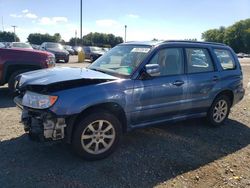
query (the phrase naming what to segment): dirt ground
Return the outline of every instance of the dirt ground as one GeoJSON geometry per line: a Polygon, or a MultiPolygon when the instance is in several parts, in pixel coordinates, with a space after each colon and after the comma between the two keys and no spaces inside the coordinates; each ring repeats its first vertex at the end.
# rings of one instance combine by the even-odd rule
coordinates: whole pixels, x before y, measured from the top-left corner
{"type": "MultiPolygon", "coordinates": [[[[223,126],[214,128],[205,125],[203,121],[199,119],[186,121],[137,130],[124,135],[120,145],[116,151],[109,157],[103,160],[92,162],[88,162],[81,159],[71,153],[68,146],[62,143],[38,143],[30,141],[24,133],[22,125],[19,123],[20,119],[20,112],[15,106],[6,87],[0,87],[0,187],[77,187],[193,187],[199,187],[203,188],[210,187],[250,187],[250,69],[250,62],[244,61],[242,65],[244,76],[244,85],[246,89],[246,94],[242,102],[233,107],[229,118],[223,126]]],[[[77,64],[69,64],[66,66],[80,66],[77,64]]],[[[81,64],[81,66],[86,66],[86,64],[81,64]]]]}

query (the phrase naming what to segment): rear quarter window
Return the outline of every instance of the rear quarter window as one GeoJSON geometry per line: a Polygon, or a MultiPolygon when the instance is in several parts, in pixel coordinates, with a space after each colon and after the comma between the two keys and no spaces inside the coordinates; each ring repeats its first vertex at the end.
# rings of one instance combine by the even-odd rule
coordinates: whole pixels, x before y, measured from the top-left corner
{"type": "Polygon", "coordinates": [[[235,61],[230,51],[229,50],[221,49],[214,49],[215,54],[223,70],[230,70],[235,69],[236,66],[235,61]]]}

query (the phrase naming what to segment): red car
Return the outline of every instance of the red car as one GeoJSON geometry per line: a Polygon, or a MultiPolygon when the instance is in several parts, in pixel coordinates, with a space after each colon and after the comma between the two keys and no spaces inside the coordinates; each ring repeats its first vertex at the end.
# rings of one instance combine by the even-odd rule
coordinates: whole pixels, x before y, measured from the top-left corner
{"type": "Polygon", "coordinates": [[[30,71],[47,68],[54,67],[55,65],[55,56],[51,53],[44,51],[35,50],[27,49],[19,49],[15,48],[11,49],[4,48],[0,48],[0,86],[5,84],[8,83],[8,86],[10,90],[14,91],[15,85],[15,78],[18,74],[30,71]]]}

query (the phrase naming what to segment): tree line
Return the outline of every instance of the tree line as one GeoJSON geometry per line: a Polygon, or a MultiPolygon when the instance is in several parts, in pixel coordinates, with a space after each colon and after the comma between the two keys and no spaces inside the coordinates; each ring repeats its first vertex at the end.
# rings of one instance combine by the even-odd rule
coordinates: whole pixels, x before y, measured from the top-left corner
{"type": "Polygon", "coordinates": [[[19,42],[20,40],[16,34],[12,32],[0,31],[0,42],[15,42],[15,37],[16,39],[16,41],[19,42]]]}
{"type": "MultiPolygon", "coordinates": [[[[109,47],[113,47],[120,43],[124,43],[122,37],[116,36],[112,34],[98,33],[97,32],[93,33],[92,32],[82,37],[82,39],[78,38],[71,38],[68,43],[64,41],[61,36],[60,33],[56,33],[53,35],[51,35],[47,33],[46,34],[34,33],[29,34],[27,41],[32,44],[40,45],[44,42],[55,42],[64,44],[68,44],[73,46],[77,45],[92,46],[109,47]]],[[[14,42],[16,36],[16,41],[20,41],[20,39],[12,32],[0,32],[0,42],[14,42]]]]}
{"type": "Polygon", "coordinates": [[[228,27],[221,26],[220,28],[216,29],[212,29],[208,30],[203,33],[202,32],[202,37],[205,41],[214,42],[224,43],[228,45],[233,48],[236,53],[242,52],[245,53],[250,53],[250,19],[245,19],[247,20],[243,20],[239,21],[232,25],[228,27]]]}
{"type": "Polygon", "coordinates": [[[97,33],[98,32],[92,33],[92,32],[84,36],[83,37],[82,39],[78,38],[71,38],[69,41],[69,45],[73,45],[72,46],[81,44],[85,46],[92,46],[109,47],[113,47],[120,43],[123,43],[123,38],[118,36],[112,35],[114,34],[97,33]]]}

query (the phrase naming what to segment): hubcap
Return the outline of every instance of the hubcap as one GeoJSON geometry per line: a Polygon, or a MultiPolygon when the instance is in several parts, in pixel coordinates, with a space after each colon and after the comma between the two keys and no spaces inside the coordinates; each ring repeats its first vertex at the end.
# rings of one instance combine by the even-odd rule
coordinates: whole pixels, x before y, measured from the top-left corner
{"type": "Polygon", "coordinates": [[[112,145],[115,139],[115,130],[112,124],[109,122],[105,120],[98,120],[89,124],[84,130],[81,136],[81,144],[85,151],[92,154],[99,154],[104,152],[108,150],[112,145]]]}
{"type": "Polygon", "coordinates": [[[213,112],[213,118],[215,122],[219,123],[223,121],[226,117],[228,110],[228,106],[226,101],[224,100],[219,100],[215,106],[213,112]]]}

